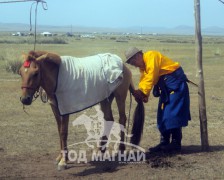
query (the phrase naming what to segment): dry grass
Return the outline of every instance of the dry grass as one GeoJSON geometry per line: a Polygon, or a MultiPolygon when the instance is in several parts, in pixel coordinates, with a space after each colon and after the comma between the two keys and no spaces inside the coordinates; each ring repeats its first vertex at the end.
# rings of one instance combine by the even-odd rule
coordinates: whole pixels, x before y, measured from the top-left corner
{"type": "MultiPolygon", "coordinates": [[[[55,121],[49,105],[43,103],[39,100],[35,101],[30,107],[26,107],[26,110],[29,114],[24,113],[19,99],[20,95],[20,80],[19,76],[6,72],[4,66],[8,61],[16,59],[22,60],[21,55],[33,49],[32,44],[0,44],[0,115],[0,154],[2,158],[2,164],[0,168],[0,178],[6,178],[19,179],[17,178],[57,179],[88,178],[112,179],[115,177],[119,179],[133,179],[141,177],[143,179],[223,179],[224,175],[223,171],[224,165],[224,130],[224,120],[223,116],[224,108],[224,77],[223,73],[224,59],[224,53],[220,50],[224,49],[224,37],[204,37],[204,52],[203,57],[208,124],[209,140],[212,152],[204,153],[200,151],[200,127],[198,115],[198,102],[197,89],[190,85],[191,105],[192,120],[187,128],[183,129],[183,153],[175,156],[170,156],[150,157],[147,163],[140,165],[119,165],[105,168],[105,164],[99,165],[90,163],[81,165],[77,164],[72,164],[70,169],[66,171],[58,173],[52,163],[54,159],[59,151],[59,140],[55,121]],[[217,49],[219,49],[217,56],[217,49]]],[[[94,39],[86,39],[76,40],[75,38],[65,39],[70,43],[66,44],[37,44],[37,50],[44,50],[53,52],[63,55],[71,55],[79,57],[87,56],[99,53],[109,52],[117,54],[124,59],[124,53],[125,49],[131,46],[136,46],[144,51],[151,49],[158,50],[175,60],[180,62],[189,78],[197,83],[196,72],[195,52],[194,50],[193,37],[188,36],[184,37],[178,36],[173,37],[159,36],[150,36],[143,39],[136,37],[129,38],[128,43],[121,42],[117,42],[109,37],[102,37],[94,39]],[[170,40],[176,41],[171,43],[170,40]]],[[[146,118],[144,132],[141,143],[141,147],[147,148],[152,146],[159,142],[159,134],[156,128],[156,117],[157,103],[158,99],[150,97],[150,102],[146,106],[146,118]]],[[[68,144],[72,144],[86,136],[85,128],[75,129],[70,123],[68,144]]],[[[134,82],[137,87],[139,77],[139,71],[133,67],[127,66],[132,70],[134,82]]],[[[76,118],[79,114],[71,115],[71,122],[76,118]]],[[[136,104],[133,102],[132,109],[132,113],[136,104]]],[[[129,97],[126,103],[129,104],[129,97]]],[[[114,117],[118,117],[116,113],[114,117]]]]}

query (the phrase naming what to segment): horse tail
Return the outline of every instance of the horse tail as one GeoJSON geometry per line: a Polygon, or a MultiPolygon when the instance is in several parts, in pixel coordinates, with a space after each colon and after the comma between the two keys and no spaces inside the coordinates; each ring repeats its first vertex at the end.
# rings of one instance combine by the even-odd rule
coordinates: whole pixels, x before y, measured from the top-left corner
{"type": "MultiPolygon", "coordinates": [[[[144,105],[142,101],[139,101],[137,105],[134,112],[133,119],[132,135],[134,135],[131,138],[131,143],[135,145],[139,145],[141,138],[143,130],[145,117],[145,110],[144,105]]],[[[133,87],[131,84],[129,87],[130,92],[133,93],[134,91],[133,87]]]]}

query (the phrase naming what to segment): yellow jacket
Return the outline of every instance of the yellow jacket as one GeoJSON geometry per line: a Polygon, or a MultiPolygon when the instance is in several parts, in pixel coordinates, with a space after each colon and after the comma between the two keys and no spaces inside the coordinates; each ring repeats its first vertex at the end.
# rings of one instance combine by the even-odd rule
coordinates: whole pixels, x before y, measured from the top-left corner
{"type": "Polygon", "coordinates": [[[145,64],[145,68],[144,70],[140,69],[141,75],[139,85],[139,89],[145,94],[149,96],[151,90],[155,84],[157,84],[158,81],[160,76],[167,74],[169,74],[173,72],[180,67],[180,64],[177,62],[175,62],[167,57],[163,55],[159,52],[155,51],[150,51],[143,53],[143,60],[145,64]]]}

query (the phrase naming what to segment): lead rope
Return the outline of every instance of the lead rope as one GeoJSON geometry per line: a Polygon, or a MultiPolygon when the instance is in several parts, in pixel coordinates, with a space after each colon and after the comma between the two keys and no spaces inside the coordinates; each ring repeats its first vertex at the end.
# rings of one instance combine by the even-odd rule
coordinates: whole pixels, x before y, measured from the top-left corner
{"type": "MultiPolygon", "coordinates": [[[[34,102],[39,96],[40,94],[38,89],[34,94],[33,98],[34,96],[34,100],[31,102],[34,102]]],[[[28,116],[29,114],[25,109],[25,105],[23,103],[23,110],[28,116]]]]}
{"type": "Polygon", "coordinates": [[[46,93],[42,87],[39,88],[39,89],[41,101],[44,103],[47,103],[48,101],[48,97],[46,93]]]}
{"type": "Polygon", "coordinates": [[[25,109],[25,105],[23,103],[23,110],[28,116],[29,114],[25,109]]]}
{"type": "Polygon", "coordinates": [[[198,84],[197,84],[192,81],[188,79],[186,81],[191,84],[195,86],[196,87],[198,87],[198,84]]]}
{"type": "MultiPolygon", "coordinates": [[[[132,105],[132,94],[130,90],[130,100],[129,109],[128,120],[127,131],[127,135],[129,131],[130,121],[130,116],[132,105]]],[[[128,136],[126,136],[126,143],[128,143],[128,136]]]]}

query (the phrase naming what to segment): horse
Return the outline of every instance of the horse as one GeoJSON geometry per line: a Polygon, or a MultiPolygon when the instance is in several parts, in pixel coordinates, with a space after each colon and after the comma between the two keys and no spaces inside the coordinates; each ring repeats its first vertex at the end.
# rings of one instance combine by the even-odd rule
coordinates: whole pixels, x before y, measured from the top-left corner
{"type": "MultiPolygon", "coordinates": [[[[22,78],[22,82],[21,89],[22,91],[20,99],[23,105],[31,105],[34,97],[35,99],[35,95],[39,90],[39,88],[43,88],[46,93],[48,97],[48,100],[56,120],[57,124],[58,131],[60,139],[60,152],[56,159],[56,163],[58,167],[58,170],[66,169],[67,165],[68,157],[63,155],[65,154],[61,152],[67,152],[67,140],[68,134],[69,114],[60,115],[60,113],[55,94],[55,90],[57,86],[57,80],[60,66],[62,62],[62,57],[57,54],[45,51],[31,51],[23,57],[25,57],[24,63],[19,70],[19,74],[22,78]]],[[[123,66],[122,75],[123,75],[123,79],[121,83],[108,97],[103,100],[99,102],[104,116],[105,121],[114,121],[111,106],[114,99],[116,99],[116,103],[118,108],[119,116],[119,123],[124,127],[126,127],[126,122],[125,103],[128,91],[133,92],[134,88],[132,81],[132,75],[130,70],[126,66],[122,61],[123,66]]],[[[124,151],[126,146],[122,143],[119,144],[119,150],[124,151]]],[[[120,130],[121,141],[124,142],[124,132],[120,130]]],[[[101,137],[102,142],[105,142],[106,137],[101,137]]],[[[142,130],[137,131],[138,135],[142,133],[142,130]]]]}

